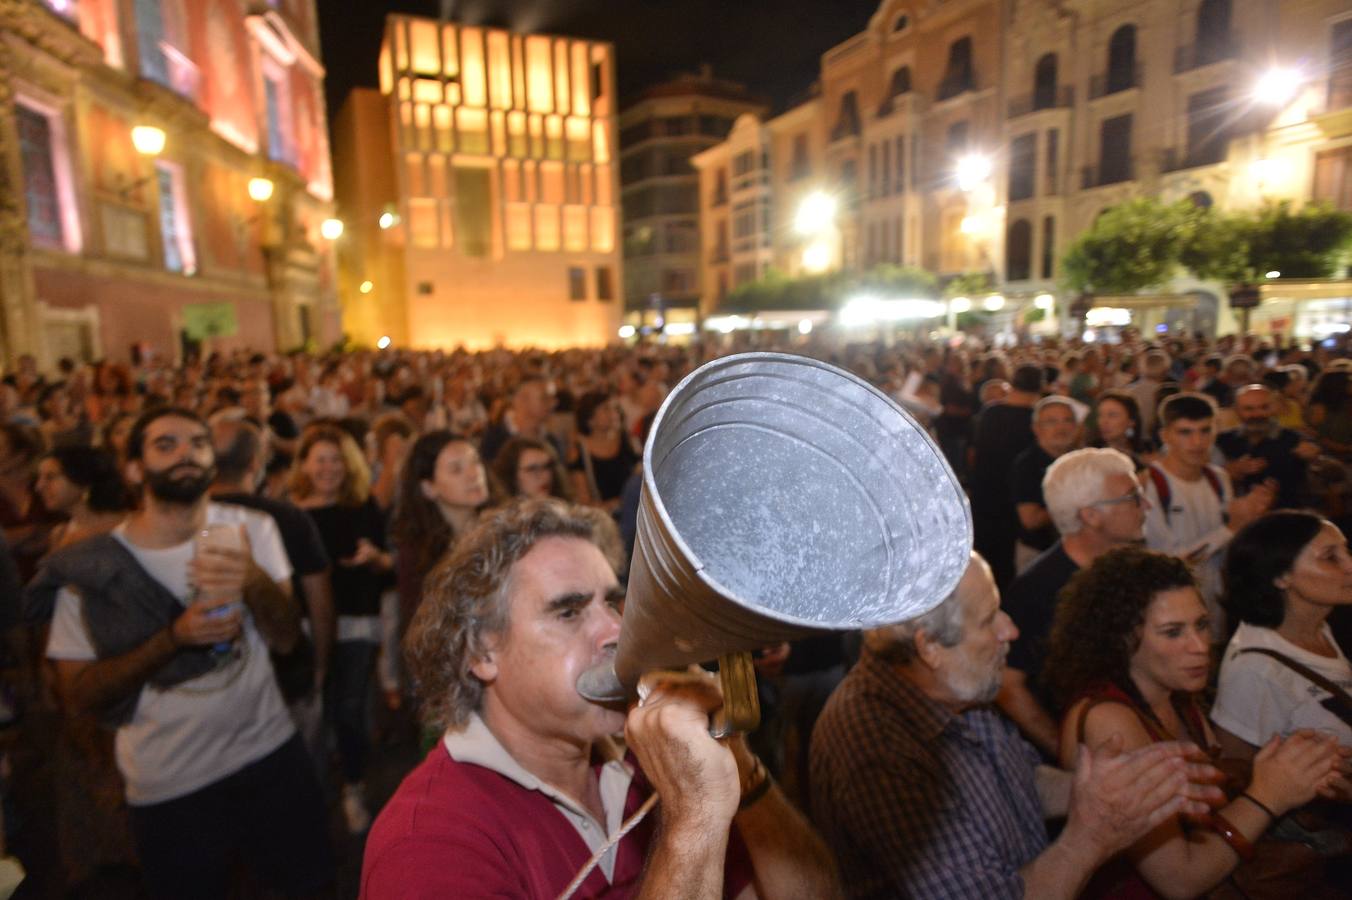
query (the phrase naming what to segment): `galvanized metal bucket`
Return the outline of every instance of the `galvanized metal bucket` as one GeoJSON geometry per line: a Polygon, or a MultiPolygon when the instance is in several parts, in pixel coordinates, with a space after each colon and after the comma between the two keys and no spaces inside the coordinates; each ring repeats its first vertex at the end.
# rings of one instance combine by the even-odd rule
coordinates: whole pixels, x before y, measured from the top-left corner
{"type": "Polygon", "coordinates": [[[971,516],[966,497],[942,453],[922,427],[890,397],[850,373],[815,360],[786,354],[757,352],[724,357],[695,370],[670,393],[655,419],[644,454],[644,482],[621,635],[613,667],[586,672],[577,687],[587,697],[613,700],[632,691],[643,672],[704,661],[825,630],[861,629],[908,619],[929,611],[953,590],[966,568],[972,545],[971,516]]]}

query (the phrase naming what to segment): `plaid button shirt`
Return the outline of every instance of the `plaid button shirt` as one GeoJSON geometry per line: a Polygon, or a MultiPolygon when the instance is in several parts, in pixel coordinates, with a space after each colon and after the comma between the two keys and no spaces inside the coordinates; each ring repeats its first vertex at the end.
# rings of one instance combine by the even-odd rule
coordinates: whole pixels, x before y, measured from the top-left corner
{"type": "Polygon", "coordinates": [[[986,707],[957,715],[924,695],[884,662],[867,651],[830,699],[816,725],[811,742],[812,816],[837,855],[849,895],[858,898],[909,897],[921,900],[1022,898],[1025,890],[1019,869],[1041,854],[1048,842],[1034,775],[1040,759],[1011,724],[986,707]]]}

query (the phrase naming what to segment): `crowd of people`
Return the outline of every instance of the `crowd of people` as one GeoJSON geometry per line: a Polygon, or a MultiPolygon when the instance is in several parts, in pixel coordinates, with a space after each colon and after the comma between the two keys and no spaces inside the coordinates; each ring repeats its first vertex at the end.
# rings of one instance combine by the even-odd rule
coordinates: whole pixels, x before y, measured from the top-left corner
{"type": "Polygon", "coordinates": [[[181,363],[71,363],[44,372],[27,356],[0,383],[0,624],[5,631],[0,717],[6,847],[28,867],[31,897],[330,897],[358,890],[364,898],[676,896],[701,897],[1274,897],[1297,888],[1312,897],[1352,896],[1352,663],[1352,559],[1344,536],[1352,507],[1352,360],[1343,346],[1279,346],[1254,338],[1144,340],[1129,330],[1116,343],[1022,342],[995,348],[973,339],[846,344],[816,334],[778,348],[839,364],[894,398],[933,438],[971,499],[976,552],[956,591],[922,618],[859,634],[817,636],[757,653],[762,727],[722,742],[708,735],[719,690],[697,672],[653,676],[631,710],[608,709],[580,698],[575,681],[614,648],[637,526],[644,440],[664,397],[688,372],[732,347],[649,345],[570,351],[223,353],[181,363]],[[417,715],[424,757],[389,798],[367,783],[382,750],[371,720],[380,711],[417,715]],[[364,853],[359,884],[342,884],[343,854],[364,853]]]}

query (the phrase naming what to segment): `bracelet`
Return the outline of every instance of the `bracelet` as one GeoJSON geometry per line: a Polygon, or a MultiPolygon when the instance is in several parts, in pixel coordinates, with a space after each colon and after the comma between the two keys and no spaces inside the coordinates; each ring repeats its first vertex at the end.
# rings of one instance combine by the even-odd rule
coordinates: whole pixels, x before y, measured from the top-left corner
{"type": "Polygon", "coordinates": [[[1242,861],[1247,862],[1253,859],[1256,852],[1253,845],[1232,823],[1219,813],[1213,812],[1209,817],[1208,826],[1223,839],[1242,861]]]}
{"type": "Polygon", "coordinates": [[[1239,795],[1238,799],[1244,799],[1248,801],[1268,815],[1274,822],[1279,818],[1275,812],[1258,800],[1250,792],[1246,791],[1239,795]]]}

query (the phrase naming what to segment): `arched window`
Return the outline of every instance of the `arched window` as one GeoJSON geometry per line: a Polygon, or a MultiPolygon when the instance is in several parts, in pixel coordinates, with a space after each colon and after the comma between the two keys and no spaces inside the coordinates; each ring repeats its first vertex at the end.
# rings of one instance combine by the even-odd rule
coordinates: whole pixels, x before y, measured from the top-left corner
{"type": "Polygon", "coordinates": [[[894,98],[911,92],[911,74],[908,66],[900,66],[893,74],[889,89],[889,98],[894,98]]]}
{"type": "Polygon", "coordinates": [[[1228,57],[1231,44],[1230,34],[1231,22],[1231,0],[1203,0],[1197,14],[1196,47],[1196,62],[1199,66],[1209,64],[1228,57]]]}
{"type": "Polygon", "coordinates": [[[954,41],[950,46],[947,66],[943,80],[940,84],[936,99],[943,101],[975,88],[975,79],[972,61],[973,55],[972,40],[970,36],[965,36],[954,41]]]}
{"type": "Polygon", "coordinates": [[[844,93],[841,98],[837,122],[831,134],[831,140],[836,141],[848,136],[856,136],[860,134],[861,127],[858,103],[856,92],[852,90],[844,93]]]}
{"type": "Polygon", "coordinates": [[[1033,110],[1053,108],[1056,104],[1057,80],[1057,58],[1055,53],[1049,53],[1042,56],[1036,64],[1034,73],[1033,110]]]}
{"type": "Polygon", "coordinates": [[[1032,231],[1030,223],[1025,219],[1017,219],[1009,225],[1006,242],[1006,281],[1025,281],[1031,277],[1032,250],[1032,231]]]}
{"type": "Polygon", "coordinates": [[[1109,44],[1107,80],[1107,93],[1113,93],[1134,87],[1136,83],[1136,26],[1128,24],[1120,27],[1112,34],[1109,44]]]}

